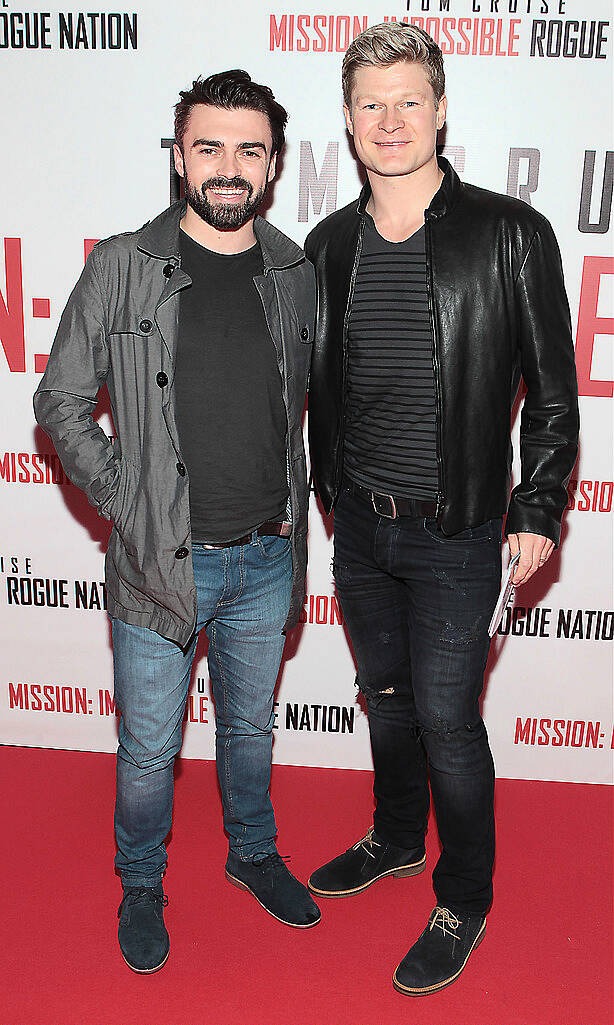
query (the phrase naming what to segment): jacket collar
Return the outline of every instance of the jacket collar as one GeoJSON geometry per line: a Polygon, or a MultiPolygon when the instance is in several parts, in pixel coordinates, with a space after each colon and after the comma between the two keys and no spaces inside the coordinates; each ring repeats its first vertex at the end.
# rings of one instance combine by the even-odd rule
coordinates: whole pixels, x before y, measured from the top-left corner
{"type": "Polygon", "coordinates": [[[304,261],[305,257],[302,249],[274,226],[260,216],[256,216],[254,223],[254,231],[262,251],[265,274],[268,270],[277,269],[281,270],[295,265],[304,261]]]}
{"type": "MultiPolygon", "coordinates": [[[[179,262],[179,223],[186,210],[186,200],[182,199],[172,205],[147,224],[141,230],[138,246],[139,250],[152,257],[179,262]]],[[[262,250],[265,273],[273,269],[284,269],[304,261],[304,253],[295,243],[262,217],[256,216],[254,223],[254,232],[262,250]]]]}
{"type": "MultiPolygon", "coordinates": [[[[442,156],[438,155],[438,163],[444,175],[441,185],[432,200],[427,210],[430,218],[437,219],[446,215],[457,202],[462,188],[462,184],[454,169],[447,159],[442,156]]],[[[372,193],[368,178],[360,193],[357,206],[357,214],[363,216],[369,199],[372,193]]]]}

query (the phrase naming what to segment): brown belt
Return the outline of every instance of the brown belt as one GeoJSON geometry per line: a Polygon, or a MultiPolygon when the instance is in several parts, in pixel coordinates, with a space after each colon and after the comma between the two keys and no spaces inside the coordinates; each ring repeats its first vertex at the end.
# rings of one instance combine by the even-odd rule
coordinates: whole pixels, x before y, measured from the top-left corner
{"type": "Polygon", "coordinates": [[[283,522],[267,521],[262,524],[253,532],[232,540],[216,543],[194,542],[198,545],[208,550],[214,550],[243,545],[251,543],[254,532],[258,536],[273,536],[290,537],[292,532],[292,524],[288,522],[283,522]]]}

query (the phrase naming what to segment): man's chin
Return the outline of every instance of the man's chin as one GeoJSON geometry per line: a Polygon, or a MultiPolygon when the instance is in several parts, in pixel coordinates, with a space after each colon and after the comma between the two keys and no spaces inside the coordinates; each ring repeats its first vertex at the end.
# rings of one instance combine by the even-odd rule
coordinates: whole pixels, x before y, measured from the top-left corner
{"type": "Polygon", "coordinates": [[[236,230],[246,224],[256,211],[244,203],[240,205],[214,204],[201,201],[199,196],[195,201],[192,197],[186,197],[188,204],[197,216],[210,226],[217,230],[224,231],[236,230]]]}
{"type": "Polygon", "coordinates": [[[262,197],[257,197],[256,203],[252,200],[244,201],[239,204],[233,203],[213,203],[200,197],[186,196],[188,204],[200,218],[216,230],[223,231],[237,230],[242,227],[254,217],[262,197]]]}
{"type": "Polygon", "coordinates": [[[209,216],[205,218],[211,226],[221,231],[236,230],[244,226],[254,214],[254,210],[246,208],[245,204],[238,206],[232,206],[221,204],[211,206],[209,216]]]}

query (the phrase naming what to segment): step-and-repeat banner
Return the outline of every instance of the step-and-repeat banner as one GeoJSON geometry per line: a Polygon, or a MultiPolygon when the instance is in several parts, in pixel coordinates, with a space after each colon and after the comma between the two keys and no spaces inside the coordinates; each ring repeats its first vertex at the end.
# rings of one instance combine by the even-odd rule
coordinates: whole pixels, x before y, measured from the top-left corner
{"type": "MultiPolygon", "coordinates": [[[[60,313],[94,240],[137,227],[166,206],[178,189],[171,162],[173,105],[195,77],[238,66],[270,86],[290,113],[288,140],[267,217],[300,243],[317,220],[352,200],[361,183],[342,115],[340,72],[343,52],[358,32],[382,20],[414,20],[438,40],[445,55],[449,105],[443,150],[466,181],[522,198],[550,218],[561,245],[575,336],[582,419],[581,452],[570,486],[562,547],[531,583],[518,592],[515,608],[507,612],[491,648],[484,711],[500,777],[611,783],[613,762],[612,429],[614,301],[612,239],[613,152],[612,79],[613,19],[609,0],[398,0],[319,6],[311,0],[273,7],[238,0],[232,5],[142,0],[128,11],[82,11],[66,6],[42,12],[13,0],[0,0],[0,57],[4,158],[1,165],[0,320],[2,409],[0,445],[0,624],[2,635],[0,681],[0,740],[10,744],[105,751],[114,750],[117,728],[102,566],[109,528],[66,477],[50,443],[33,420],[31,398],[44,369],[60,313]]],[[[309,575],[302,625],[289,637],[277,695],[274,759],[279,763],[362,768],[371,766],[366,716],[354,689],[354,669],[330,570],[332,524],[312,500],[309,575]]],[[[212,758],[215,725],[204,649],[200,647],[186,712],[184,756],[212,758]]],[[[104,395],[100,404],[100,423],[113,433],[104,395]]]]}

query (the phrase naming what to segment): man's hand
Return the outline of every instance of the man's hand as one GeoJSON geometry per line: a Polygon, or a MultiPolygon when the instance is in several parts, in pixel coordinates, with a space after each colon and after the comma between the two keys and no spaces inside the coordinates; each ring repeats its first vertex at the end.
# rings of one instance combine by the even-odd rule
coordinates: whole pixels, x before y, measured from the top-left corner
{"type": "Polygon", "coordinates": [[[554,549],[554,544],[552,540],[541,535],[527,532],[508,534],[509,549],[511,558],[520,551],[520,559],[512,581],[515,586],[525,582],[548,560],[554,549]]]}

